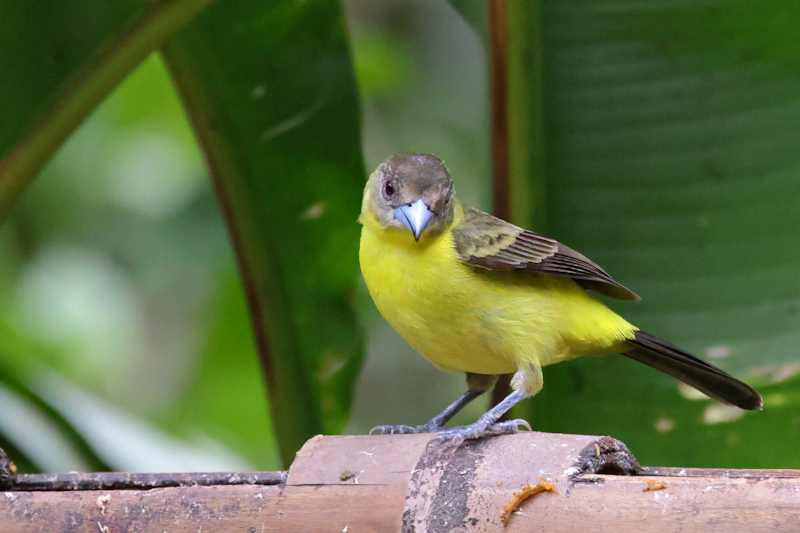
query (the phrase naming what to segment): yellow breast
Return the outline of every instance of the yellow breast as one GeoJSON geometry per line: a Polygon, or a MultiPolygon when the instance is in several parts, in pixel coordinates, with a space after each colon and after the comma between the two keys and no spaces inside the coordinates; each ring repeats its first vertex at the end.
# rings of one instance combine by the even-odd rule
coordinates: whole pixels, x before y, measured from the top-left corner
{"type": "Polygon", "coordinates": [[[517,370],[514,361],[497,353],[495,335],[486,334],[483,315],[476,306],[473,284],[469,282],[471,271],[458,260],[449,232],[432,239],[423,238],[417,244],[410,232],[383,228],[373,221],[364,223],[361,236],[360,257],[362,273],[371,295],[380,312],[407,342],[430,361],[441,368],[487,374],[509,373],[517,370]]]}

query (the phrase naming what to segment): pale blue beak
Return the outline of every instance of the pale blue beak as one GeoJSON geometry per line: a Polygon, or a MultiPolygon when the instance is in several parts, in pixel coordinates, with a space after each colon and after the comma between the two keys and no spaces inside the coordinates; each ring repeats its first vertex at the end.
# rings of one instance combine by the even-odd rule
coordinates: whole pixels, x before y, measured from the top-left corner
{"type": "Polygon", "coordinates": [[[411,204],[405,205],[398,208],[394,211],[394,215],[403,225],[409,229],[414,236],[417,243],[423,231],[434,215],[430,209],[425,204],[422,199],[418,199],[417,201],[411,204]]]}

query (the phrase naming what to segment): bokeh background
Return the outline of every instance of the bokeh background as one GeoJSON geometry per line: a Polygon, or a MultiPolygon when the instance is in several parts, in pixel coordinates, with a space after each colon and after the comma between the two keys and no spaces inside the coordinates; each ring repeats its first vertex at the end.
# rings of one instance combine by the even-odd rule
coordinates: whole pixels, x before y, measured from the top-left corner
{"type": "MultiPolygon", "coordinates": [[[[547,230],[606,266],[616,278],[643,296],[642,326],[676,340],[764,387],[766,411],[748,415],[706,401],[656,373],[615,401],[617,383],[643,375],[620,357],[575,361],[545,371],[545,391],[527,411],[536,428],[604,433],[626,440],[643,463],[675,460],[686,466],[800,467],[796,446],[800,432],[796,343],[800,329],[800,284],[798,280],[800,177],[798,51],[780,52],[782,32],[792,27],[792,18],[770,22],[775,32],[750,60],[767,65],[755,75],[708,42],[702,61],[718,61],[721,67],[687,80],[649,79],[675,65],[636,62],[650,21],[644,20],[629,39],[592,49],[580,41],[586,30],[564,24],[547,31],[545,43],[575,43],[544,65],[555,73],[546,87],[560,97],[550,100],[554,115],[566,110],[582,117],[549,129],[551,188],[559,201],[547,230]],[[692,170],[670,185],[649,173],[637,184],[615,174],[619,164],[636,173],[681,157],[692,170]],[[718,265],[710,280],[692,278],[690,265],[673,260],[670,251],[686,245],[680,235],[687,235],[699,261],[718,265]],[[787,319],[762,335],[736,339],[740,324],[761,311],[758,321],[774,324],[775,305],[787,319]],[[721,334],[695,335],[685,323],[701,323],[711,313],[729,326],[721,334]],[[595,217],[611,221],[605,241],[575,238],[594,230],[595,217]],[[648,189],[647,201],[625,209],[624,190],[648,189]],[[732,356],[738,349],[770,352],[756,365],[732,356]],[[672,127],[648,130],[647,116],[674,115],[672,127]],[[747,193],[753,165],[762,165],[762,192],[747,193]],[[672,272],[686,283],[639,274],[653,268],[672,272]],[[729,117],[713,114],[742,99],[752,103],[729,117]],[[763,298],[736,300],[743,287],[754,284],[763,298]],[[610,187],[593,186],[574,176],[592,174],[610,187]],[[779,258],[764,270],[753,256],[779,258]],[[587,374],[604,374],[606,386],[584,379],[587,374]],[[664,204],[684,206],[683,212],[660,213],[664,204]],[[753,264],[758,276],[728,266],[753,264]],[[749,237],[725,249],[737,231],[749,237]],[[705,101],[695,100],[700,85],[709,90],[705,101]],[[656,265],[647,249],[663,248],[656,265]],[[569,149],[578,155],[568,162],[558,158],[569,149]],[[619,129],[591,128],[611,122],[619,129]],[[783,165],[773,172],[767,159],[783,165]],[[675,139],[689,139],[691,151],[675,139]],[[634,81],[614,87],[621,77],[634,81]],[[623,243],[643,242],[638,250],[623,243]],[[789,64],[790,84],[782,73],[789,64]]],[[[198,146],[160,55],[155,53],[136,69],[65,143],[0,227],[0,362],[8,371],[27,376],[31,387],[78,430],[111,469],[137,471],[273,470],[281,467],[241,283],[223,219],[198,146]]],[[[445,0],[344,1],[362,107],[365,174],[392,152],[413,151],[437,154],[449,165],[461,201],[488,210],[490,205],[487,57],[481,33],[445,0]]],[[[367,329],[366,355],[345,433],[364,433],[377,424],[425,422],[464,390],[464,376],[441,373],[407,346],[376,312],[361,282],[357,300],[360,319],[367,329]]],[[[21,470],[81,471],[91,466],[24,397],[0,387],[0,432],[32,461],[21,470]]],[[[682,41],[673,35],[696,37],[703,28],[674,25],[655,41],[669,56],[682,41]]],[[[709,18],[740,7],[738,3],[706,2],[709,18]]],[[[757,22],[743,28],[733,14],[728,29],[733,36],[760,31],[757,22]]],[[[455,420],[469,422],[481,413],[486,403],[479,400],[455,420]]],[[[622,8],[610,6],[587,11],[585,21],[622,8]]],[[[621,28],[601,23],[593,31],[612,36],[621,28]]],[[[630,5],[631,18],[654,16],[630,5]]],[[[551,5],[547,13],[555,19],[560,8],[551,5]]],[[[626,303],[615,308],[629,315],[626,303]]]]}
{"type": "MultiPolygon", "coordinates": [[[[227,232],[201,153],[160,55],[154,53],[124,81],[70,138],[32,184],[0,230],[0,358],[7,366],[32,372],[36,391],[56,406],[114,469],[140,471],[195,471],[280,468],[262,378],[243,292],[227,232]]],[[[459,195],[472,204],[488,207],[488,151],[485,53],[477,35],[447,2],[351,2],[345,2],[358,80],[363,97],[365,172],[396,151],[429,151],[444,157],[458,178],[459,195]]],[[[361,433],[379,423],[427,418],[463,390],[463,376],[441,374],[410,349],[380,318],[367,296],[359,299],[362,317],[370,329],[368,351],[347,431],[361,433]]],[[[22,398],[0,388],[0,429],[45,471],[84,471],[88,466],[22,398]]]]}

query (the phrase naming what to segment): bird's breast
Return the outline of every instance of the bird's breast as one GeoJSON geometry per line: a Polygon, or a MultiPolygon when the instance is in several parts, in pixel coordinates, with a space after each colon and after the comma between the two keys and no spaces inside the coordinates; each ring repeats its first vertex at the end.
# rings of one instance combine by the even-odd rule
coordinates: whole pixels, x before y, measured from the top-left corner
{"type": "Polygon", "coordinates": [[[362,230],[360,257],[362,273],[373,300],[381,313],[409,344],[437,366],[448,369],[488,374],[514,372],[516,365],[503,354],[502,338],[496,330],[496,317],[487,315],[488,310],[479,304],[480,289],[470,268],[461,262],[453,245],[451,234],[445,233],[416,243],[410,234],[373,228],[366,224],[362,230]]]}

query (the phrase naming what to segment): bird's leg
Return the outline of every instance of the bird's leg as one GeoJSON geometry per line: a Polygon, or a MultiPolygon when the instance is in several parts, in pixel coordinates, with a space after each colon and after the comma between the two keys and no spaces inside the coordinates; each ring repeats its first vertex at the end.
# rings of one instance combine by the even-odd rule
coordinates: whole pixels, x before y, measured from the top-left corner
{"type": "Polygon", "coordinates": [[[463,394],[443,411],[424,424],[419,426],[395,425],[389,425],[377,426],[371,429],[370,434],[374,432],[381,434],[389,434],[428,433],[441,431],[444,425],[459,411],[473,400],[482,394],[482,391],[469,390],[463,394]]]}
{"type": "Polygon", "coordinates": [[[527,397],[521,393],[515,390],[502,401],[485,413],[473,424],[446,429],[434,438],[440,442],[448,442],[459,443],[464,440],[491,434],[513,433],[517,432],[520,425],[530,428],[529,424],[525,421],[520,419],[497,423],[498,419],[520,401],[527,397]]]}
{"type": "Polygon", "coordinates": [[[449,442],[457,444],[467,439],[471,439],[489,435],[494,435],[508,433],[516,433],[521,425],[531,431],[531,427],[526,420],[519,419],[501,422],[497,422],[505,413],[522,400],[536,394],[541,390],[543,383],[541,368],[537,365],[531,365],[519,370],[512,379],[512,386],[514,391],[498,404],[484,414],[474,424],[446,429],[434,438],[440,442],[449,442]]]}
{"type": "Polygon", "coordinates": [[[391,434],[428,433],[441,431],[447,422],[467,405],[490,388],[496,379],[496,376],[475,374],[467,373],[467,380],[469,389],[440,413],[424,424],[419,426],[395,425],[390,425],[376,426],[370,430],[370,435],[374,432],[381,434],[391,434]]]}

